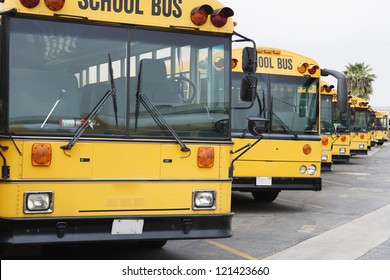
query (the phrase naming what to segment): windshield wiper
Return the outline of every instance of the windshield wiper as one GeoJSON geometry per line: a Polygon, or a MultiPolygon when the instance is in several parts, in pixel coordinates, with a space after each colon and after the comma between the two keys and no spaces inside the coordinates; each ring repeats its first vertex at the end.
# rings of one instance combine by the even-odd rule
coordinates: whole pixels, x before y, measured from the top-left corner
{"type": "Polygon", "coordinates": [[[113,97],[114,106],[114,110],[116,121],[117,126],[118,124],[116,108],[116,89],[114,84],[112,64],[110,55],[108,55],[109,59],[109,66],[111,86],[111,89],[107,91],[105,95],[100,100],[89,114],[81,126],[79,126],[74,135],[67,145],[59,147],[64,150],[69,150],[74,146],[88,126],[92,125],[93,122],[95,118],[111,96],[113,97]]]}
{"type": "Polygon", "coordinates": [[[293,135],[295,139],[298,139],[298,135],[281,119],[273,110],[273,97],[271,100],[271,106],[270,110],[271,116],[275,116],[279,123],[282,124],[282,125],[289,133],[293,135]]]}
{"type": "MultiPolygon", "coordinates": [[[[142,93],[140,87],[141,79],[139,76],[138,85],[136,96],[136,101],[135,124],[135,128],[137,129],[138,124],[139,110],[139,105],[140,103],[144,106],[147,111],[151,116],[156,123],[160,128],[163,132],[169,131],[176,140],[178,144],[179,144],[181,148],[180,150],[184,152],[189,152],[190,150],[184,143],[181,139],[176,132],[169,124],[154,105],[152,103],[146,95],[142,93]]],[[[140,75],[141,77],[141,72],[140,75]]]]}

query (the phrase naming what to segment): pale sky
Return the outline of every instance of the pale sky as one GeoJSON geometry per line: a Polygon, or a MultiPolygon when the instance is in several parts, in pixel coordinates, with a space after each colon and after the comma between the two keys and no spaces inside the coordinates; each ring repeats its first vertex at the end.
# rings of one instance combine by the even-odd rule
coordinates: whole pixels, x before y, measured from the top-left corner
{"type": "Polygon", "coordinates": [[[235,13],[233,19],[237,24],[235,31],[254,40],[258,46],[266,46],[289,50],[309,57],[317,61],[321,68],[333,69],[342,72],[349,63],[363,62],[371,67],[373,72],[377,77],[373,84],[373,92],[370,102],[372,106],[390,107],[390,55],[390,12],[387,0],[273,0],[268,1],[256,0],[220,0],[224,5],[233,9],[235,13]]]}

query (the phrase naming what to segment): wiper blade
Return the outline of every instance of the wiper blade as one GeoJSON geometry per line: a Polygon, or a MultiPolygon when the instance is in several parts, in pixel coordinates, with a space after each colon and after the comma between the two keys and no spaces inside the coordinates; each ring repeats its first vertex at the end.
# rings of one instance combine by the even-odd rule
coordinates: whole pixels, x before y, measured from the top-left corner
{"type": "Polygon", "coordinates": [[[289,133],[293,135],[295,139],[298,139],[298,135],[281,119],[275,112],[274,114],[273,107],[273,97],[271,101],[271,107],[270,109],[271,117],[272,115],[276,117],[276,118],[283,126],[289,133]]]}
{"type": "MultiPolygon", "coordinates": [[[[189,152],[190,150],[184,143],[177,134],[176,132],[169,124],[161,114],[158,110],[147,97],[147,96],[139,91],[137,93],[137,104],[141,103],[152,117],[158,126],[164,131],[169,131],[173,136],[181,147],[181,151],[185,152],[189,152]]],[[[137,114],[136,118],[138,119],[139,109],[139,104],[137,107],[137,114]]]]}
{"type": "Polygon", "coordinates": [[[113,72],[112,63],[110,54],[108,55],[109,59],[109,70],[110,76],[111,90],[113,90],[112,96],[113,100],[113,108],[115,116],[116,125],[118,128],[118,117],[117,113],[118,109],[117,108],[117,103],[116,90],[114,81],[113,72]]]}
{"type": "Polygon", "coordinates": [[[293,135],[295,139],[298,139],[298,135],[281,119],[277,114],[272,111],[271,114],[276,117],[276,118],[283,126],[289,133],[293,135]]]}
{"type": "MultiPolygon", "coordinates": [[[[113,79],[112,67],[110,55],[109,56],[109,66],[111,81],[111,89],[107,91],[105,95],[100,100],[89,114],[81,126],[79,126],[74,135],[67,145],[59,147],[62,149],[65,150],[70,150],[76,143],[87,128],[87,127],[92,125],[95,118],[111,96],[116,97],[116,90],[113,79]]],[[[117,113],[115,112],[116,122],[117,120],[117,113]]],[[[114,101],[114,112],[115,110],[115,105],[116,101],[114,101]]]]}

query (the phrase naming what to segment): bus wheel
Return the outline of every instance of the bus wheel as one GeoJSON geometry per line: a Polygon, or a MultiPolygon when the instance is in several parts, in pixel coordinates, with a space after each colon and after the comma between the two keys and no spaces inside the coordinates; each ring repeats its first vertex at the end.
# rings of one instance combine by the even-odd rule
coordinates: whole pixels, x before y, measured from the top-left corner
{"type": "Polygon", "coordinates": [[[274,201],[277,197],[280,191],[252,191],[252,195],[256,201],[261,202],[265,202],[269,203],[274,201]]]}
{"type": "Polygon", "coordinates": [[[143,247],[148,248],[162,248],[167,242],[167,240],[154,240],[150,241],[141,241],[137,242],[143,247]]]}

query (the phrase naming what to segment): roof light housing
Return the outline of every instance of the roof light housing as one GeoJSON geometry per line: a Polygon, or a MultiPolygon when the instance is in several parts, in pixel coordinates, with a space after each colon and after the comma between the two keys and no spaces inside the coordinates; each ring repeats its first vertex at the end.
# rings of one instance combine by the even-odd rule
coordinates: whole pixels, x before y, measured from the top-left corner
{"type": "Polygon", "coordinates": [[[224,8],[215,10],[213,14],[211,16],[211,21],[214,26],[219,28],[224,26],[225,25],[226,25],[228,18],[233,16],[234,14],[233,10],[231,8],[225,7],[224,8]]]}
{"type": "Polygon", "coordinates": [[[209,5],[203,5],[193,9],[191,12],[191,20],[195,25],[200,26],[206,23],[209,15],[213,13],[214,12],[213,8],[209,5]]]}
{"type": "Polygon", "coordinates": [[[61,10],[65,3],[65,0],[44,0],[46,5],[49,9],[53,11],[56,11],[61,10]]]}
{"type": "Polygon", "coordinates": [[[317,71],[318,69],[319,71],[319,67],[318,65],[310,64],[307,70],[310,75],[314,75],[317,71]]]}
{"type": "Polygon", "coordinates": [[[29,8],[33,8],[37,6],[39,4],[40,0],[20,0],[20,2],[24,7],[29,8]]]}

